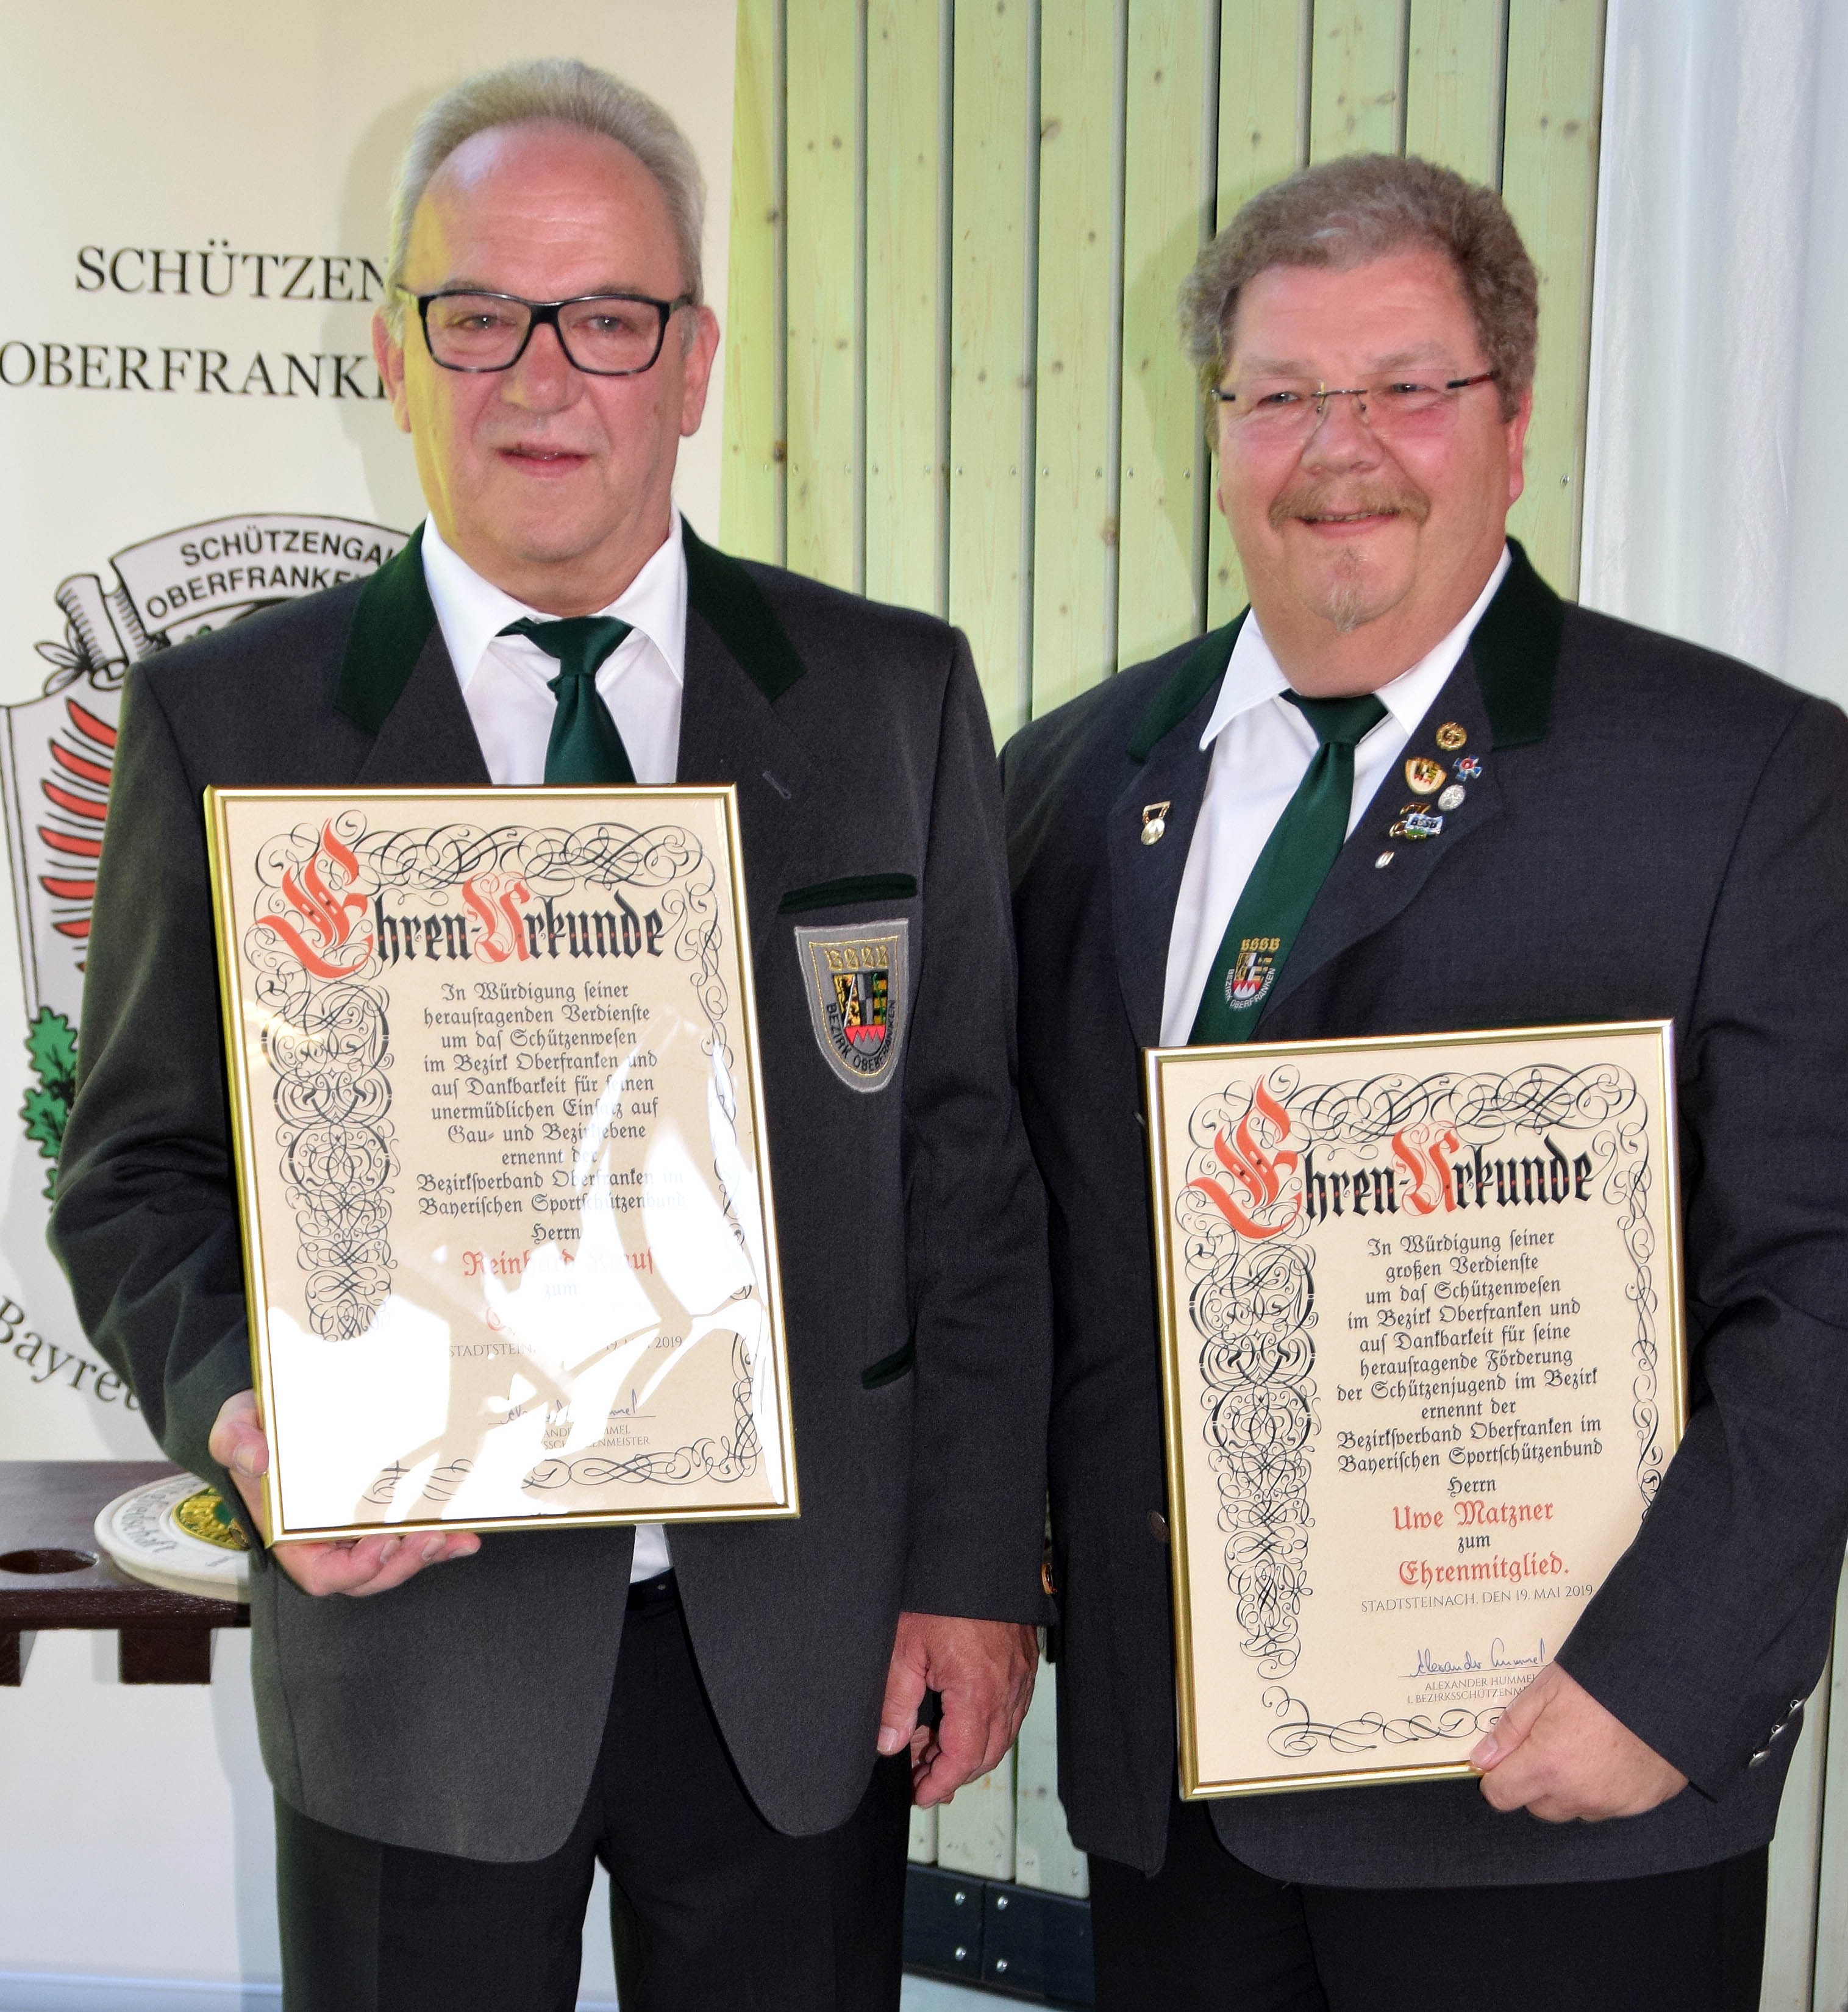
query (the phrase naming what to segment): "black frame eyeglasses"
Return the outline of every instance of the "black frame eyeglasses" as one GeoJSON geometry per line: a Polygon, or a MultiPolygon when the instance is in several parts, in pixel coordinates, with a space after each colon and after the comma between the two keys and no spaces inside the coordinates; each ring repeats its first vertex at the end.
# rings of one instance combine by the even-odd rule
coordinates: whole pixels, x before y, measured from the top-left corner
{"type": "Polygon", "coordinates": [[[423,294],[401,287],[398,291],[416,302],[427,352],[440,368],[467,374],[494,374],[512,369],[521,360],[537,327],[550,325],[568,363],[587,375],[623,376],[644,374],[659,359],[671,317],[680,309],[694,305],[694,297],[686,294],[668,301],[630,292],[612,291],[543,302],[484,287],[448,287],[423,294]],[[529,316],[525,331],[511,357],[497,363],[469,363],[451,361],[440,355],[430,336],[429,315],[432,302],[455,298],[473,298],[503,302],[525,309],[529,316]],[[646,361],[613,369],[586,364],[573,354],[561,313],[565,309],[606,301],[651,308],[658,316],[655,340],[646,361]]]}

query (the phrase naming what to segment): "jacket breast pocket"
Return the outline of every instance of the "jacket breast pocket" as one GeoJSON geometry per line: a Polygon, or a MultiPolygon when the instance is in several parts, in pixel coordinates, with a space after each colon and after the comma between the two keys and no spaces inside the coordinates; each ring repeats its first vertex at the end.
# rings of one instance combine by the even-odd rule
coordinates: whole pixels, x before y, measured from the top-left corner
{"type": "Polygon", "coordinates": [[[869,1365],[862,1372],[861,1379],[863,1387],[869,1391],[881,1389],[898,1382],[912,1374],[915,1366],[915,1340],[914,1336],[900,1349],[869,1365]]]}

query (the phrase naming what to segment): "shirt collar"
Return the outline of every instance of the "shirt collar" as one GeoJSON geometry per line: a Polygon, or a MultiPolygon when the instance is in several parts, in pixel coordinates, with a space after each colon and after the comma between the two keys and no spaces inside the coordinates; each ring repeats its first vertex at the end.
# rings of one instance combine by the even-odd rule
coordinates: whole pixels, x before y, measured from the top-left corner
{"type": "MultiPolygon", "coordinates": [[[[459,682],[466,691],[489,646],[508,624],[522,618],[551,619],[512,597],[474,571],[444,542],[433,519],[426,519],[421,547],[426,585],[459,682]]],[[[622,619],[652,643],[678,683],[683,683],[688,577],[678,505],[671,507],[669,535],[621,595],[597,613],[622,619]]],[[[506,639],[523,647],[525,639],[506,639]]]]}
{"type": "MultiPolygon", "coordinates": [[[[1505,544],[1490,576],[1464,618],[1418,663],[1379,690],[1377,695],[1400,727],[1408,733],[1422,718],[1452,671],[1510,567],[1511,557],[1505,544]]],[[[1240,626],[1216,704],[1200,743],[1204,751],[1233,720],[1288,690],[1288,680],[1265,639],[1254,611],[1240,626]]]]}

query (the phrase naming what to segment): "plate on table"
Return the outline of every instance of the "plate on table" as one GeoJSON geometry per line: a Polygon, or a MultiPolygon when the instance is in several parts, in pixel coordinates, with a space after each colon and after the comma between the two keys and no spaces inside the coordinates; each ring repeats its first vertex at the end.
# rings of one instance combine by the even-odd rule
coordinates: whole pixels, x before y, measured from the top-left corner
{"type": "Polygon", "coordinates": [[[248,1543],[243,1531],[232,1518],[218,1490],[191,1474],[179,1474],[143,1485],[116,1498],[98,1514],[94,1527],[98,1543],[124,1572],[164,1589],[202,1598],[248,1601],[248,1543]]]}

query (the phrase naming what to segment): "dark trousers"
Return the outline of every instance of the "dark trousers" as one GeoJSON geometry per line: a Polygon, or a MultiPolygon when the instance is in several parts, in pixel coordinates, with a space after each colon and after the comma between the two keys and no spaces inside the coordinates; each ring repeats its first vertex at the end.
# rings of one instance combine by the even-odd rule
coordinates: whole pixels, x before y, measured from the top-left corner
{"type": "Polygon", "coordinates": [[[540,1861],[501,1864],[381,1844],[319,1825],[277,1800],[278,1875],[286,2012],[571,2012],[580,1981],[581,1929],[597,1860],[609,1870],[616,1972],[623,2011],[897,2012],[910,1786],[908,1756],[878,1762],[859,1810],[837,1831],[800,1839],[778,1833],[757,1813],[733,1770],[702,1689],[670,1574],[632,1593],[602,1750],[583,1812],[563,1847],[540,1861]]]}
{"type": "Polygon", "coordinates": [[[1757,2012],[1764,1939],[1767,1854],[1764,1850],[1694,1871],[1610,1882],[1460,1889],[1359,1889],[1281,1883],[1247,1867],[1221,1846],[1205,1805],[1175,1803],[1166,1861],[1154,1878],[1106,1858],[1090,1859],[1097,2012],[1757,2012]]]}

